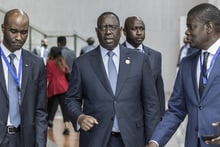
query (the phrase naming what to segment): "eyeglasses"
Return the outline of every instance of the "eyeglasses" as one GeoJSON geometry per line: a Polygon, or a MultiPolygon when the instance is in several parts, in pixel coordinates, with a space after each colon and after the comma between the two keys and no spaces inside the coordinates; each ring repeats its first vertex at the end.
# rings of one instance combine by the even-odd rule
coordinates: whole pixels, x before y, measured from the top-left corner
{"type": "Polygon", "coordinates": [[[103,25],[97,28],[100,29],[102,31],[108,31],[106,30],[112,31],[116,31],[120,28],[119,27],[118,25],[103,25]]]}

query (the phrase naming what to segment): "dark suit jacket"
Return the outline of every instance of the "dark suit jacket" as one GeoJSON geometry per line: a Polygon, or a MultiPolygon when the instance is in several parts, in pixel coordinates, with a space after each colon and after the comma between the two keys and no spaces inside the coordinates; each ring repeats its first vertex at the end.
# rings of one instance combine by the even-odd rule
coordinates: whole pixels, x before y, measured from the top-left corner
{"type": "MultiPolygon", "coordinates": [[[[152,138],[153,139],[159,142],[160,146],[164,146],[174,133],[180,124],[184,119],[187,114],[188,116],[188,121],[186,133],[185,144],[186,147],[197,147],[198,136],[212,134],[216,134],[218,129],[210,125],[214,122],[220,121],[220,108],[219,110],[220,102],[220,56],[218,56],[209,76],[207,85],[203,93],[202,97],[200,97],[198,88],[197,75],[197,65],[200,52],[199,50],[191,55],[184,58],[181,62],[179,70],[176,79],[173,91],[168,104],[168,109],[165,114],[162,121],[159,124],[152,138]]],[[[209,145],[204,143],[204,141],[201,141],[201,147],[212,147],[215,145],[209,145]]]]}
{"type": "MultiPolygon", "coordinates": [[[[46,82],[45,67],[42,59],[25,50],[22,50],[22,57],[23,61],[22,68],[22,75],[21,90],[22,88],[21,105],[20,109],[21,111],[21,135],[22,141],[21,147],[46,147],[47,131],[47,121],[46,116],[47,118],[46,108],[47,104],[46,93],[46,82]]],[[[6,88],[4,72],[2,64],[2,60],[0,60],[0,133],[0,146],[7,132],[7,122],[9,110],[9,103],[7,90],[6,88]]]]}
{"type": "MultiPolygon", "coordinates": [[[[161,66],[162,60],[161,53],[146,46],[144,46],[144,53],[148,56],[153,76],[156,89],[158,97],[159,97],[160,107],[160,113],[161,119],[165,111],[165,99],[164,88],[163,79],[161,73],[161,66]]],[[[124,42],[122,45],[126,47],[126,43],[124,42]]]]}
{"type": "Polygon", "coordinates": [[[148,59],[144,54],[128,49],[120,45],[120,58],[118,78],[116,93],[115,95],[113,94],[104,66],[99,47],[76,59],[74,63],[71,75],[70,86],[65,101],[70,117],[75,129],[77,129],[76,126],[77,120],[80,114],[85,114],[93,116],[98,120],[99,124],[87,132],[80,130],[80,147],[106,147],[109,139],[113,124],[113,119],[116,112],[122,137],[126,147],[144,147],[144,145],[149,139],[153,131],[155,126],[159,121],[159,104],[155,89],[148,59]],[[83,111],[81,106],[83,100],[83,111]],[[131,61],[129,63],[125,61],[131,61]]]}

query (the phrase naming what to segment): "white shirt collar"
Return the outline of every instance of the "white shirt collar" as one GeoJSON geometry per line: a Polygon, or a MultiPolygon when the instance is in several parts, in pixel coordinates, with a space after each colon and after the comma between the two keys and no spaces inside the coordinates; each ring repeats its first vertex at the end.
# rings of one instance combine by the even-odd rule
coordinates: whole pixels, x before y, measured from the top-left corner
{"type": "Polygon", "coordinates": [[[202,50],[202,54],[207,51],[208,52],[212,55],[216,55],[215,54],[220,47],[220,38],[206,50],[202,50]]]}
{"type": "MultiPolygon", "coordinates": [[[[100,49],[102,57],[106,56],[109,51],[109,50],[106,49],[100,45],[100,49]]],[[[114,53],[118,58],[120,55],[120,49],[118,44],[112,51],[113,53],[114,51],[114,53]]]]}
{"type": "MultiPolygon", "coordinates": [[[[7,49],[3,43],[0,44],[2,50],[7,58],[9,58],[9,56],[12,52],[11,52],[7,49]]],[[[15,60],[16,58],[19,62],[21,54],[21,49],[18,50],[14,51],[13,53],[17,56],[16,57],[15,60]]]]}
{"type": "Polygon", "coordinates": [[[142,52],[143,48],[143,45],[141,44],[136,48],[132,46],[129,42],[126,41],[125,44],[126,42],[126,47],[132,49],[140,49],[142,52]]]}

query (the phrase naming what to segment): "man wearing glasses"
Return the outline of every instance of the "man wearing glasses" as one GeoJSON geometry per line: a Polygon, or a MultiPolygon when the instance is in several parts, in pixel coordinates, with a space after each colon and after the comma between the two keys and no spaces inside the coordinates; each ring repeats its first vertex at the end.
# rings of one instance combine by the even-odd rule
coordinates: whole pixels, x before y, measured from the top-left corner
{"type": "Polygon", "coordinates": [[[130,50],[118,44],[121,36],[121,29],[118,16],[111,12],[105,12],[98,17],[96,32],[100,45],[94,50],[75,60],[72,71],[69,89],[65,100],[69,116],[75,130],[80,130],[80,147],[144,147],[151,135],[156,125],[160,119],[159,102],[153,82],[152,72],[151,72],[148,58],[144,54],[131,50],[130,50]]]}

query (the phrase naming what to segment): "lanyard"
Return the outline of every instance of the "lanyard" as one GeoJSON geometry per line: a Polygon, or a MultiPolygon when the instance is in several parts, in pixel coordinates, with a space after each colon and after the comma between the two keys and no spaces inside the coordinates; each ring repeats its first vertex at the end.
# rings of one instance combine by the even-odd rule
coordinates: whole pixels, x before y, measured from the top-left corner
{"type": "MultiPolygon", "coordinates": [[[[209,74],[211,70],[214,65],[215,62],[217,58],[220,53],[220,46],[217,51],[213,57],[209,67],[206,71],[207,72],[205,72],[207,76],[209,74]]],[[[202,80],[203,84],[207,84],[207,77],[206,77],[202,74],[201,73],[202,77],[202,80]]],[[[202,73],[202,58],[200,54],[200,65],[201,69],[200,67],[202,73]]]]}
{"type": "Polygon", "coordinates": [[[20,58],[18,72],[18,77],[16,74],[12,68],[12,67],[4,53],[1,48],[0,46],[0,51],[1,55],[3,58],[3,59],[5,62],[8,68],[8,70],[11,75],[15,81],[17,86],[18,91],[19,101],[20,103],[21,93],[21,82],[20,84],[21,78],[22,64],[22,54],[21,52],[20,58]]]}

